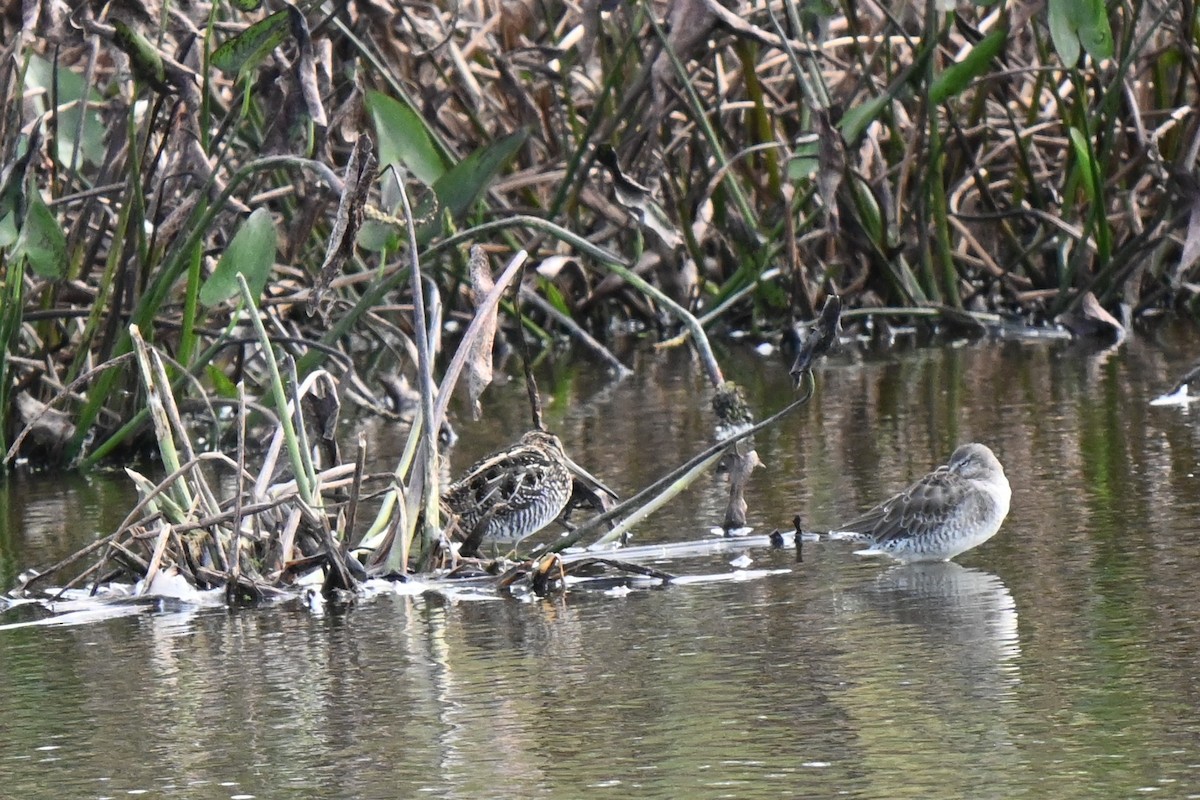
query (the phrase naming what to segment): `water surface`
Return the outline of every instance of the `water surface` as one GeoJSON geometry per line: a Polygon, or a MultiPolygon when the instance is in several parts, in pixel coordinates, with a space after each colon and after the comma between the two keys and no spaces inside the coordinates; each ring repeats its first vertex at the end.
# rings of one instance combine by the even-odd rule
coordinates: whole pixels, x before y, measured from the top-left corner
{"type": "MultiPolygon", "coordinates": [[[[846,543],[806,544],[800,563],[794,550],[749,549],[751,568],[788,571],[745,580],[701,581],[620,596],[578,591],[546,600],[454,602],[436,594],[375,597],[347,609],[309,610],[298,603],[232,612],[167,609],[84,625],[0,630],[0,797],[372,798],[429,797],[797,797],[918,798],[1200,796],[1200,447],[1197,412],[1147,405],[1193,357],[1194,331],[1166,330],[1107,353],[1061,344],[995,343],[837,355],[822,366],[815,402],[756,440],[763,462],[746,491],[756,532],[787,526],[796,512],[812,527],[828,527],[890,494],[971,439],[988,443],[1004,464],[1013,487],[1013,510],[997,537],[953,563],[907,567],[854,557],[846,543]]],[[[586,362],[542,374],[549,422],[573,456],[620,492],[636,490],[708,443],[712,436],[701,372],[686,351],[637,354],[637,375],[615,385],[586,362]]],[[[129,501],[123,475],[45,480],[14,478],[0,488],[0,580],[11,583],[19,567],[51,561],[117,524],[129,501]]],[[[712,475],[637,530],[641,544],[699,539],[723,514],[728,485],[712,475]]],[[[460,422],[455,468],[520,434],[527,417],[518,383],[495,388],[483,422],[460,422]]],[[[720,354],[761,417],[786,403],[791,391],[782,358],[739,349],[720,354]]],[[[733,552],[656,565],[686,576],[735,573],[733,552]]],[[[401,441],[386,424],[360,421],[369,431],[377,468],[387,469],[401,441]]]]}

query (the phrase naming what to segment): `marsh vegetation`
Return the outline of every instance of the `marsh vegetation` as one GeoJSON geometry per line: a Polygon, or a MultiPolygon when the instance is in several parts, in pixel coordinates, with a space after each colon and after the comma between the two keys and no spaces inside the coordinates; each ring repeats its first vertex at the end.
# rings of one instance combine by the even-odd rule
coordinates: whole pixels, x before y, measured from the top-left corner
{"type": "MultiPolygon", "coordinates": [[[[719,413],[713,427],[770,414],[741,408],[707,341],[734,331],[790,342],[832,297],[842,296],[847,326],[900,318],[962,328],[1114,325],[1163,310],[1191,311],[1200,238],[1196,182],[1197,17],[1191,3],[1052,0],[1043,6],[781,2],[727,7],[715,1],[413,4],[400,2],[66,5],[49,0],[9,7],[3,21],[0,224],[4,301],[0,313],[0,444],[7,464],[82,468],[151,451],[169,473],[161,483],[136,474],[144,498],[86,576],[95,581],[116,566],[151,577],[167,556],[194,579],[253,595],[305,568],[324,567],[330,591],[353,585],[357,568],[397,574],[433,567],[440,532],[438,451],[458,374],[466,374],[467,409],[484,413],[495,348],[514,350],[524,365],[571,341],[615,373],[624,369],[605,344],[622,335],[696,348],[719,413]],[[410,442],[389,476],[364,476],[364,440],[344,459],[335,433],[341,400],[412,425],[410,442]],[[206,475],[216,469],[235,476],[236,496],[222,500],[206,475]],[[371,557],[349,555],[365,539],[371,557]],[[363,491],[379,502],[360,512],[363,491]]],[[[736,482],[725,523],[738,518],[736,482]]]]}

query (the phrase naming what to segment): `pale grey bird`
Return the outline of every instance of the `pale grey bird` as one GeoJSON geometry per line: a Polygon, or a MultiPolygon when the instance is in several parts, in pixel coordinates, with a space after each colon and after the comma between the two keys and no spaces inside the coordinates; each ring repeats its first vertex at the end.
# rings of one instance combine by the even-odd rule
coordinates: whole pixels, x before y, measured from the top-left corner
{"type": "Polygon", "coordinates": [[[970,442],[957,448],[946,465],[940,466],[898,494],[831,532],[830,537],[868,543],[868,548],[855,552],[860,555],[887,555],[901,562],[946,561],[985,542],[998,531],[1009,510],[1011,497],[1011,488],[999,461],[987,446],[970,442]]]}

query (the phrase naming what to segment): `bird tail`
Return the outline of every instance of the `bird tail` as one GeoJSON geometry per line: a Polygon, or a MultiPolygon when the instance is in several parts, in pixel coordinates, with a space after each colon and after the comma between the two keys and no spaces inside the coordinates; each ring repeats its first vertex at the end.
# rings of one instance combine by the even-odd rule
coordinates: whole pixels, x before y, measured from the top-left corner
{"type": "Polygon", "coordinates": [[[841,541],[864,542],[871,541],[871,537],[867,534],[855,531],[841,530],[833,530],[825,533],[821,534],[821,538],[826,540],[841,541]]]}

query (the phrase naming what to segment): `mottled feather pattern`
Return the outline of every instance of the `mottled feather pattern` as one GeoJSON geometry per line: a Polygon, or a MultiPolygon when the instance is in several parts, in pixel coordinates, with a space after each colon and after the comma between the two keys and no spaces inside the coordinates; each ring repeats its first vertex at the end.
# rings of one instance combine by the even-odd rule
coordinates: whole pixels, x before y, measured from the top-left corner
{"type": "Polygon", "coordinates": [[[541,529],[561,515],[571,497],[572,477],[559,441],[553,434],[532,430],[512,447],[486,457],[471,467],[464,477],[452,484],[443,495],[446,505],[459,519],[459,539],[474,538],[515,543],[541,529]],[[480,531],[475,530],[481,523],[485,527],[480,531]]]}
{"type": "Polygon", "coordinates": [[[862,554],[884,553],[902,561],[945,560],[980,544],[995,534],[1007,514],[1011,497],[1011,490],[1000,463],[986,446],[973,443],[959,447],[946,465],[937,468],[900,493],[876,506],[858,518],[840,526],[838,536],[871,544],[862,554]]]}

